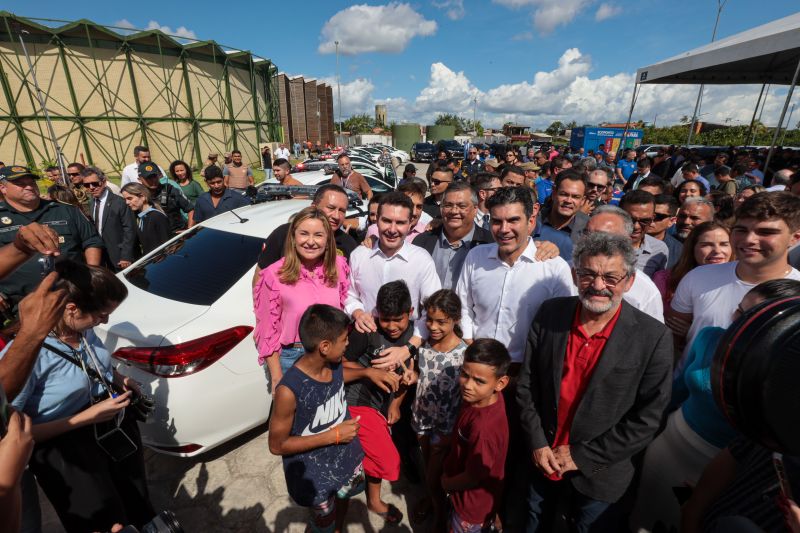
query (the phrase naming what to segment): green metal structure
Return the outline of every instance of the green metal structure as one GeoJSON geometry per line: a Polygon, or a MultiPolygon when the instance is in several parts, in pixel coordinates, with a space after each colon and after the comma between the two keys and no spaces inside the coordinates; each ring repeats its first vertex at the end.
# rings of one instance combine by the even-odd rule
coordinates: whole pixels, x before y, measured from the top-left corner
{"type": "Polygon", "coordinates": [[[202,166],[207,153],[240,150],[246,163],[259,164],[262,144],[281,140],[276,82],[277,68],[270,60],[220,45],[214,41],[193,41],[165,34],[159,30],[135,31],[105,27],[88,20],[69,22],[24,18],[0,10],[0,160],[38,168],[56,159],[19,39],[23,36],[60,145],[67,160],[94,165],[114,175],[133,160],[132,147],[142,144],[149,146],[154,161],[164,167],[178,158],[196,167],[202,166]]]}

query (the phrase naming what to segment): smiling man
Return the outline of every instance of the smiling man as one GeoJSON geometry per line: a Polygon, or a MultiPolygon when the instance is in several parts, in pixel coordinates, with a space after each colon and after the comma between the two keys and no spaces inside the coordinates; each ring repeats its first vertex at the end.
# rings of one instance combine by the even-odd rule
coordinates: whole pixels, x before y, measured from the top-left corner
{"type": "Polygon", "coordinates": [[[415,356],[425,330],[424,320],[420,320],[420,308],[423,300],[442,287],[432,259],[425,250],[404,240],[410,228],[413,206],[411,199],[403,193],[394,191],[386,194],[379,201],[377,214],[378,240],[371,248],[360,246],[350,255],[350,285],[344,307],[345,311],[352,316],[356,329],[364,334],[377,331],[374,317],[378,291],[383,284],[401,279],[405,281],[411,295],[414,313],[412,318],[416,320],[415,333],[405,348],[391,348],[389,354],[377,360],[373,360],[373,364],[396,364],[407,359],[409,355],[415,356]]]}
{"type": "Polygon", "coordinates": [[[491,217],[491,230],[495,243],[474,247],[467,255],[455,290],[463,304],[461,326],[465,340],[485,337],[497,339],[508,347],[512,360],[511,376],[516,376],[523,358],[527,328],[541,303],[550,298],[575,294],[568,263],[559,257],[544,261],[536,259],[537,247],[530,235],[536,224],[533,196],[526,187],[502,187],[487,202],[491,217]]]}
{"type": "Polygon", "coordinates": [[[477,208],[477,196],[467,182],[461,181],[450,184],[445,193],[441,207],[443,222],[441,226],[417,236],[412,242],[430,253],[434,261],[443,288],[455,289],[467,253],[475,246],[492,242],[492,233],[475,225],[474,221],[477,208]]]}
{"type": "Polygon", "coordinates": [[[598,232],[586,235],[577,243],[573,255],[579,296],[549,300],[542,305],[527,334],[527,347],[516,396],[527,453],[524,461],[529,465],[526,531],[552,531],[557,528],[552,521],[560,504],[577,531],[603,530],[594,524],[605,511],[623,496],[634,476],[633,457],[647,446],[657,432],[670,396],[672,363],[672,343],[668,330],[660,323],[623,301],[623,295],[631,288],[636,273],[635,254],[626,236],[598,232]]]}
{"type": "Polygon", "coordinates": [[[766,193],[757,194],[747,199],[738,209],[730,240],[737,260],[726,263],[700,266],[689,272],[680,282],[671,303],[671,309],[667,310],[667,323],[674,332],[677,347],[685,347],[683,358],[698,332],[704,327],[711,326],[726,328],[731,324],[733,314],[744,295],[757,284],[770,280],[786,278],[800,280],[800,272],[790,266],[788,260],[788,250],[800,240],[800,198],[784,192],[766,193]]]}
{"type": "Polygon", "coordinates": [[[577,243],[588,220],[588,216],[580,210],[586,191],[586,176],[577,170],[569,169],[558,173],[556,180],[551,205],[548,212],[543,213],[542,222],[546,225],[550,226],[569,235],[573,243],[577,243]]]}

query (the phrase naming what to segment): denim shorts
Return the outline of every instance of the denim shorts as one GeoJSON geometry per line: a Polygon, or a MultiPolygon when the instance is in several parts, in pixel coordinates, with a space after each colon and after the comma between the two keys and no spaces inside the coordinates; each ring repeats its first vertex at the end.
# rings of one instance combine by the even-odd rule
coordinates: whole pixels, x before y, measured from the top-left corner
{"type": "Polygon", "coordinates": [[[296,343],[288,346],[283,346],[280,352],[279,359],[282,373],[285,374],[292,365],[306,352],[300,343],[296,343]]]}

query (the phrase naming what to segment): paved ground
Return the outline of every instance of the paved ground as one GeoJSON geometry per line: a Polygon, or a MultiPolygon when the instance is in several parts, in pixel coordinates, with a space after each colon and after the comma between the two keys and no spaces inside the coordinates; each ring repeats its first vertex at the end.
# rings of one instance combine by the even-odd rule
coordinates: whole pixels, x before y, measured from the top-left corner
{"type": "MultiPolygon", "coordinates": [[[[305,531],[306,510],[292,504],[287,494],[280,458],[270,455],[267,445],[267,435],[264,429],[252,431],[198,458],[175,458],[147,451],[147,467],[152,499],[156,508],[173,510],[187,533],[201,532],[298,533],[305,531]]],[[[352,501],[348,514],[348,531],[355,533],[398,532],[425,531],[424,528],[409,524],[407,507],[417,501],[422,488],[402,480],[390,486],[384,483],[384,499],[398,507],[406,516],[400,526],[388,526],[378,517],[368,512],[363,494],[352,501]]],[[[42,495],[44,533],[63,533],[62,528],[54,512],[42,495]]]]}

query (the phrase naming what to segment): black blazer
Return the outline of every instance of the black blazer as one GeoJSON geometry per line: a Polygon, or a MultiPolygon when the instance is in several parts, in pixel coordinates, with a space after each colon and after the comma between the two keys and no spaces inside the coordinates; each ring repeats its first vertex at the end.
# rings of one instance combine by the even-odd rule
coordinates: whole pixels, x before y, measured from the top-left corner
{"type": "MultiPolygon", "coordinates": [[[[101,237],[104,242],[108,261],[114,270],[118,269],[117,263],[122,260],[133,261],[136,257],[136,225],[133,213],[127,206],[123,198],[109,191],[102,215],[102,230],[101,237]]],[[[93,214],[95,207],[95,201],[93,198],[90,208],[93,214]]]]}
{"type": "Polygon", "coordinates": [[[145,255],[171,238],[174,234],[171,230],[168,217],[162,212],[156,209],[152,209],[141,218],[141,229],[137,224],[136,228],[138,239],[141,246],[141,254],[145,255]]]}
{"type": "MultiPolygon", "coordinates": [[[[444,228],[441,225],[435,229],[420,234],[413,239],[412,244],[423,248],[432,256],[437,243],[441,237],[444,228]]],[[[490,243],[494,242],[492,233],[476,225],[473,235],[473,239],[467,245],[469,250],[478,245],[490,243]]]]}
{"type": "MultiPolygon", "coordinates": [[[[673,356],[672,335],[663,324],[623,301],[619,317],[596,366],[575,415],[570,431],[570,452],[579,472],[568,473],[566,477],[580,493],[591,498],[613,503],[622,496],[633,478],[634,468],[630,459],[646,447],[658,431],[671,395],[673,356]]],[[[568,339],[579,297],[551,298],[542,304],[530,328],[524,362],[520,374],[517,395],[523,432],[530,450],[552,445],[557,426],[557,412],[563,365],[568,339]]]]}

